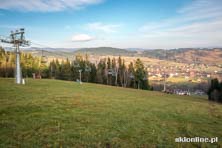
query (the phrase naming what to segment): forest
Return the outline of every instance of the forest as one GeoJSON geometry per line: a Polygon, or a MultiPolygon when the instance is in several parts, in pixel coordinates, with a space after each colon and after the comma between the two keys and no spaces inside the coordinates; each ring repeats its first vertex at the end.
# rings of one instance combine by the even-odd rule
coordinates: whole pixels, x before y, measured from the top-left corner
{"type": "MultiPolygon", "coordinates": [[[[35,57],[31,55],[33,54],[27,53],[21,53],[21,62],[22,72],[23,78],[33,77],[34,74],[36,78],[43,78],[54,79],[67,80],[71,81],[96,83],[115,86],[148,90],[153,88],[149,86],[147,71],[144,66],[142,62],[139,58],[134,62],[130,62],[130,64],[126,65],[124,60],[120,56],[116,59],[117,58],[105,58],[101,59],[97,64],[90,62],[87,54],[83,55],[79,54],[75,55],[75,60],[71,61],[67,58],[66,60],[53,59],[52,61],[48,61],[43,58],[45,57],[35,57]]],[[[14,77],[15,61],[15,57],[14,52],[4,50],[4,48],[0,47],[0,77],[14,77]]]]}

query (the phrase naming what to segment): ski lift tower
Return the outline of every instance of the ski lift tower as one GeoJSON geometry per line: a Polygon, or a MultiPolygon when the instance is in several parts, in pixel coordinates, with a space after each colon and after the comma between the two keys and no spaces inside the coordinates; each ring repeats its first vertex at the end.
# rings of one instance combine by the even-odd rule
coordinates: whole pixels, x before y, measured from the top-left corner
{"type": "Polygon", "coordinates": [[[15,70],[16,74],[15,72],[16,82],[17,84],[21,84],[22,82],[22,75],[20,61],[20,51],[19,47],[21,46],[25,47],[23,46],[28,46],[30,45],[29,41],[25,40],[24,34],[25,32],[24,28],[20,28],[20,29],[15,31],[11,31],[10,38],[8,39],[0,39],[0,41],[4,43],[13,44],[13,45],[15,48],[16,61],[15,62],[16,68],[15,70]]]}

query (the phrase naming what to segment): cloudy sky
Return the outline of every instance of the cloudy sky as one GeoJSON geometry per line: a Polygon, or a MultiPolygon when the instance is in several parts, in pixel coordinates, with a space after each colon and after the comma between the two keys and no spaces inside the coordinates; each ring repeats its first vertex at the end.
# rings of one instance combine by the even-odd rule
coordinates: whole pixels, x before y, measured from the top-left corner
{"type": "MultiPolygon", "coordinates": [[[[125,48],[166,48],[199,47],[222,47],[222,0],[28,0],[0,0],[0,36],[4,37],[9,35],[10,31],[24,26],[26,33],[26,38],[32,42],[32,46],[40,46],[73,48],[86,47],[92,47],[107,46],[125,48]]],[[[0,45],[5,46],[1,42],[0,45]]]]}

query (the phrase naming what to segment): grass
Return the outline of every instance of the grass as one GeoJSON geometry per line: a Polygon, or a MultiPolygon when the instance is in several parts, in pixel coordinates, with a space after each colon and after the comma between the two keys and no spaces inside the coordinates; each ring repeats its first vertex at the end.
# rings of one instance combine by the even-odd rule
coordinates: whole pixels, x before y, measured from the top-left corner
{"type": "Polygon", "coordinates": [[[209,102],[205,99],[194,97],[169,95],[161,93],[131,89],[119,88],[108,86],[84,83],[83,86],[77,83],[55,80],[28,80],[26,85],[15,85],[13,79],[0,79],[0,147],[199,147],[217,147],[222,146],[222,105],[220,104],[209,102]],[[219,137],[219,142],[214,144],[208,143],[175,143],[175,137],[219,137]]]}

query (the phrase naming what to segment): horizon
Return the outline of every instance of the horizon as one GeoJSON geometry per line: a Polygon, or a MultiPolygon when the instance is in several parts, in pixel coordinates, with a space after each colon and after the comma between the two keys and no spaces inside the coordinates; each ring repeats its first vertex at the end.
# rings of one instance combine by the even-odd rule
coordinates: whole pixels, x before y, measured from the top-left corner
{"type": "MultiPolygon", "coordinates": [[[[79,50],[90,49],[107,48],[111,48],[120,50],[135,51],[139,51],[156,50],[179,50],[184,49],[199,50],[203,50],[208,49],[206,50],[222,49],[222,47],[191,47],[175,48],[167,48],[169,49],[165,48],[122,48],[116,47],[104,46],[88,47],[81,47],[77,48],[73,47],[43,47],[32,46],[28,47],[20,47],[20,49],[25,51],[28,50],[38,50],[38,49],[42,50],[42,49],[46,51],[49,49],[51,49],[57,51],[61,51],[58,49],[62,49],[69,50],[69,48],[71,52],[79,50]]],[[[7,46],[4,47],[0,45],[0,47],[1,47],[7,51],[8,50],[13,48],[15,47],[7,46]]]]}
{"type": "MultiPolygon", "coordinates": [[[[0,36],[9,36],[11,30],[21,28],[25,28],[25,37],[32,42],[32,46],[36,46],[40,48],[46,47],[55,48],[86,48],[109,47],[127,49],[136,47],[139,49],[166,49],[189,48],[222,48],[222,37],[221,39],[222,29],[222,1],[218,0],[211,1],[209,0],[184,0],[178,1],[174,0],[169,2],[163,0],[153,1],[155,0],[147,1],[143,0],[139,1],[128,1],[122,0],[118,1],[104,0],[95,0],[55,1],[53,0],[46,2],[42,0],[30,1],[28,2],[24,0],[19,1],[7,0],[0,0],[0,18],[2,22],[0,26],[0,36]]],[[[0,46],[5,45],[1,42],[0,46]]]]}

